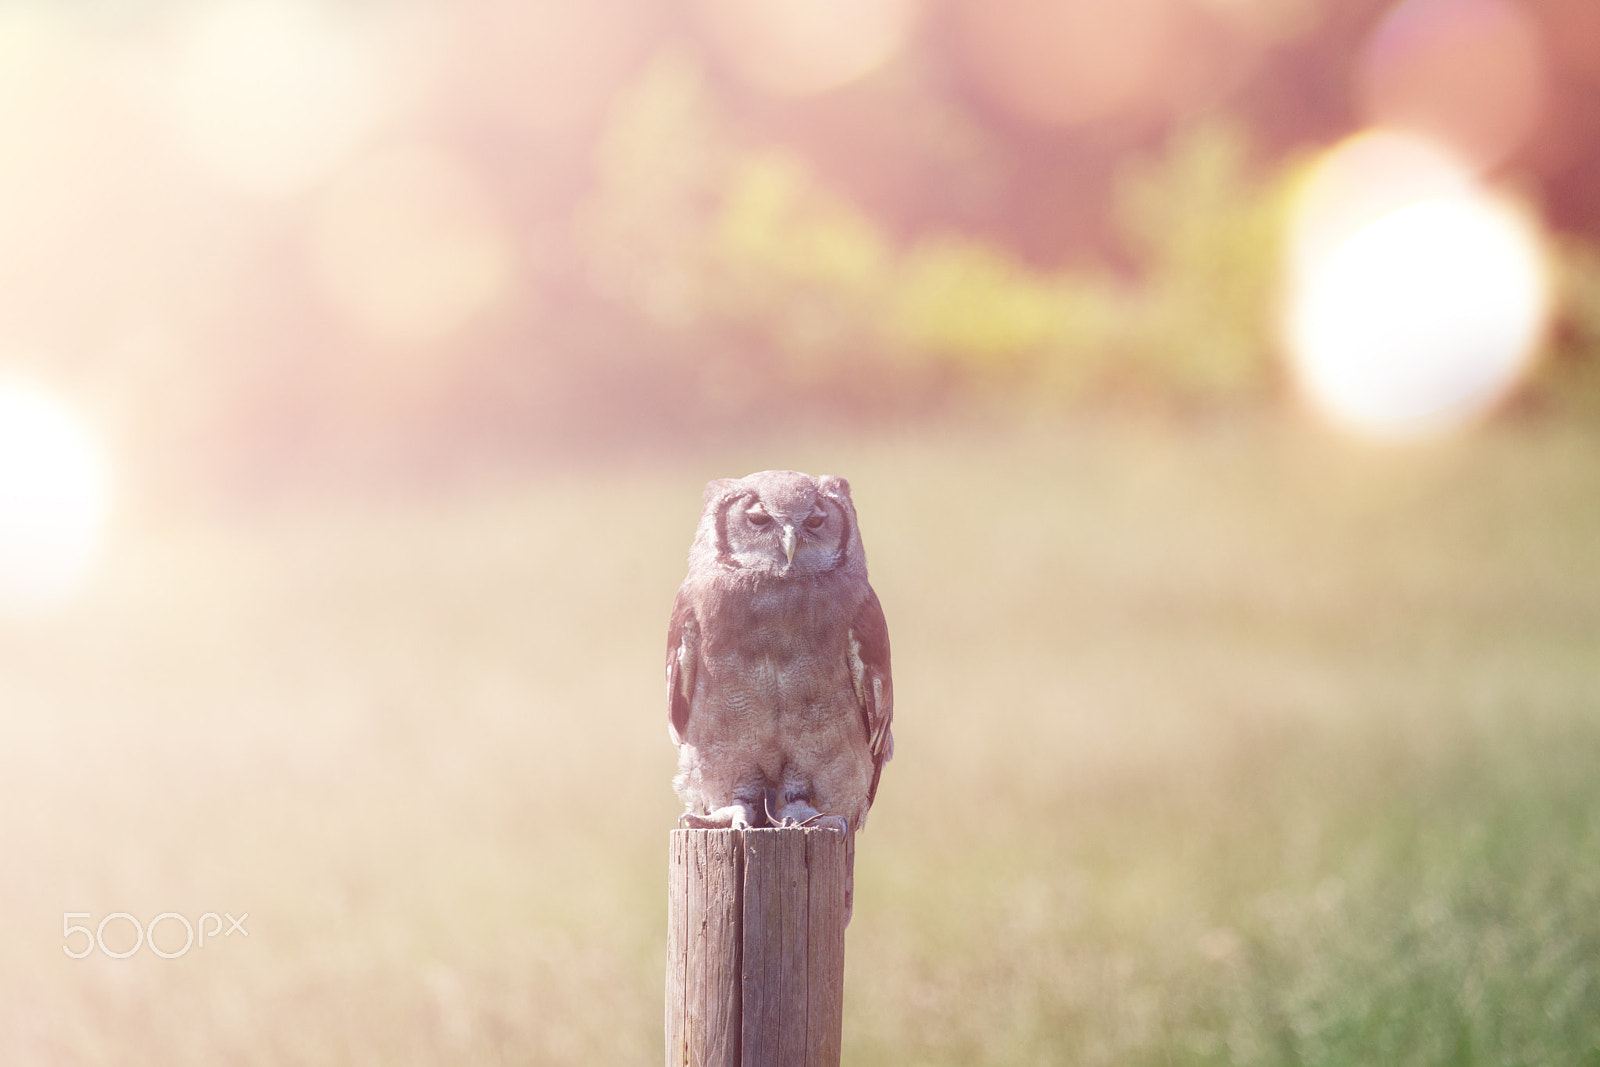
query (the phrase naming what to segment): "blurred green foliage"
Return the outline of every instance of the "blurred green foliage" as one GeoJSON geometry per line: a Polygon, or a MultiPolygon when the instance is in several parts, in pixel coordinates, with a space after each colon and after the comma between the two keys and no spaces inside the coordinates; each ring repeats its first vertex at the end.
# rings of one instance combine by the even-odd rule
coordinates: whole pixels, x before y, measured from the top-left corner
{"type": "Polygon", "coordinates": [[[590,260],[613,293],[659,324],[738,337],[762,372],[788,384],[838,383],[865,366],[911,383],[955,380],[970,388],[998,381],[1064,401],[1113,393],[1186,401],[1260,396],[1275,385],[1270,310],[1277,268],[1283,180],[1256,172],[1243,129],[1221,119],[1186,130],[1156,158],[1130,161],[1118,184],[1117,221],[1132,267],[1122,274],[1094,265],[1041,270],[991,240],[961,233],[931,233],[899,244],[870,216],[833,193],[800,157],[780,150],[735,147],[723,132],[695,69],[677,56],[658,59],[618,107],[600,160],[601,176],[585,232],[590,260]]]}
{"type": "MultiPolygon", "coordinates": [[[[786,149],[738,143],[694,63],[671,53],[651,64],[614,112],[602,149],[595,194],[587,208],[583,250],[603,290],[659,327],[682,331],[703,351],[734,351],[750,390],[827,389],[837,396],[867,393],[871,383],[891,382],[898,397],[913,402],[943,389],[1058,407],[1109,399],[1182,408],[1261,402],[1285,391],[1278,340],[1285,218],[1298,160],[1260,161],[1244,126],[1219,115],[1180,127],[1155,154],[1130,156],[1114,178],[1112,216],[1122,262],[1036,265],[993,236],[946,230],[901,236],[835,192],[803,157],[786,149]]],[[[1574,238],[1554,252],[1556,327],[1525,394],[1541,409],[1600,412],[1600,253],[1574,238]]],[[[697,369],[705,382],[728,371],[726,361],[697,369]]]]}
{"type": "Polygon", "coordinates": [[[1263,392],[1273,383],[1274,310],[1277,306],[1286,182],[1282,176],[1261,179],[1252,173],[1247,139],[1240,127],[1216,123],[1187,129],[1174,138],[1163,159],[1131,165],[1117,191],[1121,228],[1139,261],[1142,279],[1131,308],[1123,344],[1142,386],[1189,396],[1220,397],[1263,392]]]}
{"type": "Polygon", "coordinates": [[[696,260],[697,247],[724,159],[697,70],[683,56],[665,55],[652,64],[619,105],[598,150],[595,198],[579,219],[579,236],[586,249],[591,277],[601,291],[636,306],[657,322],[686,322],[699,314],[689,282],[704,269],[696,260]]]}
{"type": "Polygon", "coordinates": [[[1557,318],[1546,360],[1536,371],[1531,392],[1535,405],[1541,409],[1579,417],[1600,414],[1600,254],[1591,243],[1570,237],[1558,246],[1552,258],[1557,288],[1555,295],[1557,318]]]}

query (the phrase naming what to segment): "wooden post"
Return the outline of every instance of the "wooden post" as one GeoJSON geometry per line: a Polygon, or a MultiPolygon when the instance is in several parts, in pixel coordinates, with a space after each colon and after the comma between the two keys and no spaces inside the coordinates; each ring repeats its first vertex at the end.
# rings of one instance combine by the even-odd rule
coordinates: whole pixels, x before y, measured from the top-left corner
{"type": "Polygon", "coordinates": [[[839,1067],[843,1000],[845,835],[830,829],[784,828],[748,830],[678,830],[671,833],[669,864],[668,952],[666,984],[667,1067],[839,1067]]]}

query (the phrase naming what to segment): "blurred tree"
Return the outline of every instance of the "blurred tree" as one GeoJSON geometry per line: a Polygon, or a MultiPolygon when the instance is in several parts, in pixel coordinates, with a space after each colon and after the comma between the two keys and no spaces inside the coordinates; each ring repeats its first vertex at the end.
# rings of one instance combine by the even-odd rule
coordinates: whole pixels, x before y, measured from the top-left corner
{"type": "Polygon", "coordinates": [[[1178,132],[1161,159],[1134,161],[1121,177],[1115,191],[1119,226],[1139,265],[1142,279],[1124,340],[1130,369],[1147,387],[1192,399],[1261,395],[1274,381],[1273,351],[1286,181],[1257,178],[1250,172],[1247,137],[1239,125],[1216,120],[1178,132]]]}
{"type": "Polygon", "coordinates": [[[704,295],[695,284],[704,270],[704,233],[728,162],[706,87],[693,61],[677,51],[666,51],[647,65],[633,86],[621,93],[597,148],[596,179],[590,196],[580,211],[579,228],[591,283],[606,295],[635,304],[662,325],[686,326],[698,316],[704,295]]]}
{"type": "Polygon", "coordinates": [[[929,232],[897,246],[879,223],[829,189],[804,159],[779,149],[735,147],[681,59],[652,65],[620,109],[602,149],[601,180],[586,215],[593,267],[608,291],[659,321],[706,334],[736,336],[766,390],[824,386],[833,391],[887,375],[914,393],[919,382],[952,381],[985,387],[1026,384],[1059,401],[1111,391],[1186,402],[1262,394],[1271,388],[1274,287],[1278,269],[1281,184],[1252,174],[1246,136],[1238,125],[1215,121],[1177,135],[1162,155],[1125,166],[1117,186],[1116,228],[1133,261],[1132,276],[1119,281],[1102,267],[1042,272],[997,242],[950,232],[929,232]]]}
{"type": "Polygon", "coordinates": [[[1600,250],[1580,239],[1570,237],[1558,246],[1552,260],[1557,286],[1555,301],[1557,311],[1547,356],[1536,369],[1526,395],[1536,408],[1590,416],[1600,414],[1600,250]]]}
{"type": "Polygon", "coordinates": [[[782,152],[760,151],[744,155],[732,170],[712,230],[707,234],[714,277],[709,302],[715,313],[764,335],[790,381],[818,383],[839,377],[837,373],[855,363],[863,349],[874,349],[873,323],[881,303],[891,256],[883,233],[863,213],[819,188],[810,170],[796,157],[782,152]]]}

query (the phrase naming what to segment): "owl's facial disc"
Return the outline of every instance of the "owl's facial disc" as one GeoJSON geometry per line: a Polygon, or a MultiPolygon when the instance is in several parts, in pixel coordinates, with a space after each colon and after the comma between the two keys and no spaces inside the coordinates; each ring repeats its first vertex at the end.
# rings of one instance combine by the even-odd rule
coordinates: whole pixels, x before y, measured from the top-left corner
{"type": "Polygon", "coordinates": [[[731,517],[741,530],[738,554],[742,566],[753,566],[776,575],[813,574],[828,569],[828,565],[837,562],[836,554],[824,553],[824,544],[832,535],[834,509],[815,490],[807,479],[807,484],[794,486],[785,491],[753,493],[733,500],[731,517]]]}

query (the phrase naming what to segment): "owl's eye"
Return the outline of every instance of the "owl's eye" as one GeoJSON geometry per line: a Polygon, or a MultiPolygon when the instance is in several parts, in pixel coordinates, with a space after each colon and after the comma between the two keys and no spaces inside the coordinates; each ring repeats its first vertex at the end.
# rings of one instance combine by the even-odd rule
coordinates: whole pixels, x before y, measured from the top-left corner
{"type": "Polygon", "coordinates": [[[763,512],[757,511],[748,511],[747,516],[752,525],[758,527],[762,527],[771,522],[770,516],[763,512]]]}
{"type": "Polygon", "coordinates": [[[820,528],[826,520],[824,514],[815,514],[808,518],[805,523],[806,527],[814,530],[820,528]]]}

